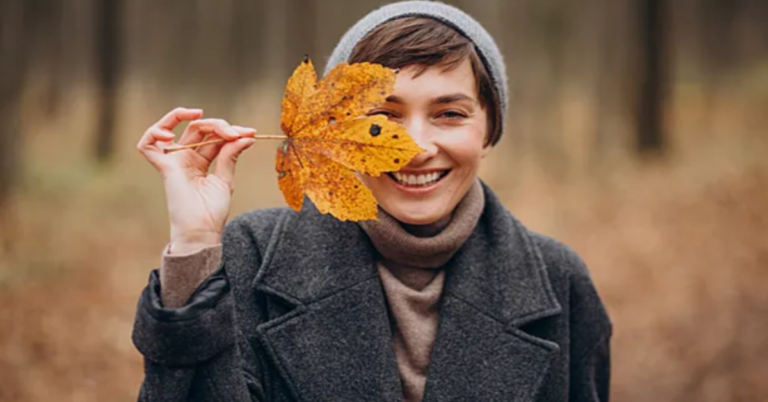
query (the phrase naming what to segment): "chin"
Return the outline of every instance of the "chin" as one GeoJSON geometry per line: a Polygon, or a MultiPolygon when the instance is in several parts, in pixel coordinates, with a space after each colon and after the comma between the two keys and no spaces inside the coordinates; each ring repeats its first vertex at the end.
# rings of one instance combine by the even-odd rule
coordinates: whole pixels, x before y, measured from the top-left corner
{"type": "Polygon", "coordinates": [[[398,189],[393,178],[388,175],[382,175],[374,178],[366,176],[361,177],[363,183],[371,189],[381,208],[395,219],[404,224],[421,226],[437,223],[451,214],[455,205],[451,206],[452,197],[448,196],[451,192],[451,182],[443,182],[429,190],[424,194],[403,194],[402,189],[398,189]]]}
{"type": "Polygon", "coordinates": [[[444,208],[442,206],[418,205],[413,206],[397,205],[390,205],[382,204],[381,207],[391,216],[402,223],[410,225],[429,225],[439,221],[447,215],[442,213],[444,208]]]}

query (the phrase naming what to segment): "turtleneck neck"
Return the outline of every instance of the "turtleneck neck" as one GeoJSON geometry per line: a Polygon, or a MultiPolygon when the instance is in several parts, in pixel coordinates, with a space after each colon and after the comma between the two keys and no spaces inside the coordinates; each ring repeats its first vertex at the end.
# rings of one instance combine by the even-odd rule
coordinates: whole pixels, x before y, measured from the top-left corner
{"type": "Polygon", "coordinates": [[[433,224],[415,226],[403,224],[380,208],[377,221],[361,221],[360,225],[370,238],[374,246],[380,254],[385,265],[389,266],[395,264],[415,268],[422,268],[433,269],[442,267],[455,253],[470,236],[480,217],[484,206],[484,195],[480,181],[476,180],[450,216],[433,224]]]}
{"type": "Polygon", "coordinates": [[[431,237],[436,235],[440,233],[450,222],[453,216],[453,212],[448,216],[443,218],[434,223],[423,225],[413,225],[402,223],[400,223],[404,230],[409,233],[417,237],[431,237]]]}
{"type": "Polygon", "coordinates": [[[402,382],[404,402],[420,402],[423,398],[426,381],[426,374],[431,352],[437,333],[439,304],[445,280],[445,270],[441,269],[460,248],[473,232],[484,209],[484,194],[480,181],[476,180],[451,215],[430,225],[404,225],[379,208],[379,220],[360,222],[360,226],[368,235],[381,257],[377,268],[387,299],[395,353],[402,382]]]}

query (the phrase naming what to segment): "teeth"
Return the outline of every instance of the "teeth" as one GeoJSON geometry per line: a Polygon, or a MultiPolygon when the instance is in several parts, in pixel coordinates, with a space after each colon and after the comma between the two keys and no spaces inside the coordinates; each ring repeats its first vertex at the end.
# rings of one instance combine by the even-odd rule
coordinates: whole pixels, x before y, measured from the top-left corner
{"type": "Polygon", "coordinates": [[[422,186],[426,185],[431,184],[441,178],[441,173],[437,172],[434,172],[420,175],[404,174],[397,172],[393,172],[392,175],[399,183],[407,185],[416,186],[422,186]]]}

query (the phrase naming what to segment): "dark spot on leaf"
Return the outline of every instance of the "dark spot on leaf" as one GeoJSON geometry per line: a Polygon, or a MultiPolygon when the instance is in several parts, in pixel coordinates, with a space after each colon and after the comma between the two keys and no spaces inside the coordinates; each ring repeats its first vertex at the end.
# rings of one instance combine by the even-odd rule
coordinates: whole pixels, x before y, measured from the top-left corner
{"type": "Polygon", "coordinates": [[[303,63],[307,63],[309,62],[309,58],[308,54],[305,54],[304,56],[303,63]]]}
{"type": "Polygon", "coordinates": [[[372,124],[369,130],[370,135],[374,137],[378,136],[381,132],[381,127],[377,124],[372,124]]]}
{"type": "Polygon", "coordinates": [[[329,191],[328,194],[329,196],[333,196],[333,191],[329,191]]]}
{"type": "Polygon", "coordinates": [[[400,137],[398,135],[394,135],[393,134],[392,139],[397,139],[400,137]]]}
{"type": "Polygon", "coordinates": [[[350,112],[346,112],[346,115],[349,116],[352,114],[350,112]]]}
{"type": "Polygon", "coordinates": [[[387,94],[386,93],[385,91],[380,91],[379,94],[383,96],[387,94]]]}
{"type": "Polygon", "coordinates": [[[357,183],[356,185],[355,183],[354,188],[357,189],[358,187],[357,183]]]}
{"type": "Polygon", "coordinates": [[[400,163],[400,159],[399,158],[395,158],[394,161],[395,164],[399,164],[400,163]]]}
{"type": "Polygon", "coordinates": [[[329,116],[328,123],[331,124],[335,124],[336,120],[337,119],[333,116],[331,116],[330,118],[329,116]]]}
{"type": "Polygon", "coordinates": [[[286,176],[286,172],[284,171],[280,171],[282,172],[279,172],[278,178],[281,179],[285,177],[286,176]]]}

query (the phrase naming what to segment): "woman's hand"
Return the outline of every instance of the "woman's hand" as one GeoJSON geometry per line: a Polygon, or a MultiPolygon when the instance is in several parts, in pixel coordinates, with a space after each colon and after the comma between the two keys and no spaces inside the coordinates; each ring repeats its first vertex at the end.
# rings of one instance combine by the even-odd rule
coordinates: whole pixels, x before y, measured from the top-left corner
{"type": "Polygon", "coordinates": [[[201,119],[203,111],[199,109],[176,108],[148,129],[139,141],[137,147],[139,151],[158,171],[163,176],[171,228],[171,251],[175,254],[185,254],[210,246],[220,244],[223,230],[229,213],[231,196],[234,190],[234,178],[236,162],[240,153],[254,143],[255,129],[231,125],[222,119],[201,119]],[[190,121],[177,144],[183,145],[221,138],[227,141],[202,146],[196,149],[187,149],[165,154],[164,149],[175,145],[173,129],[182,121],[190,121]],[[208,173],[209,168],[215,159],[213,173],[208,173]]]}

